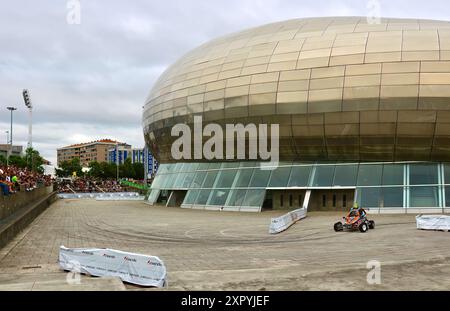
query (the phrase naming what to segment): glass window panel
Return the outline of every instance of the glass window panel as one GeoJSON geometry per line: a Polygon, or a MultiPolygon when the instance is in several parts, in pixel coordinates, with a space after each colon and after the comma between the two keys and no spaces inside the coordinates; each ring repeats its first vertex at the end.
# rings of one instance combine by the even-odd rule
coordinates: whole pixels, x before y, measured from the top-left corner
{"type": "Polygon", "coordinates": [[[227,163],[223,163],[222,168],[238,168],[240,166],[240,162],[225,162],[227,163]]]}
{"type": "Polygon", "coordinates": [[[167,181],[164,185],[163,188],[165,189],[169,189],[173,188],[173,186],[178,176],[178,174],[169,174],[167,175],[166,176],[167,181]]]}
{"type": "Polygon", "coordinates": [[[195,173],[187,173],[183,182],[181,186],[183,188],[189,188],[189,187],[191,184],[195,176],[195,173]]]}
{"type": "Polygon", "coordinates": [[[186,163],[186,166],[184,168],[185,172],[195,172],[199,164],[200,163],[186,163]]]}
{"type": "Polygon", "coordinates": [[[228,206],[241,206],[244,199],[245,195],[247,191],[246,189],[235,189],[237,190],[232,190],[230,193],[229,198],[226,204],[228,206]]]}
{"type": "Polygon", "coordinates": [[[410,184],[412,185],[429,184],[437,184],[438,182],[438,172],[437,165],[435,164],[411,164],[410,167],[410,184]]]}
{"type": "Polygon", "coordinates": [[[382,184],[385,185],[403,185],[403,179],[404,165],[400,164],[386,164],[384,165],[383,166],[383,171],[382,184]]]}
{"type": "Polygon", "coordinates": [[[167,174],[168,175],[162,175],[162,178],[161,183],[159,188],[162,189],[164,189],[166,184],[169,182],[170,178],[171,175],[167,174]]]}
{"type": "Polygon", "coordinates": [[[364,186],[381,185],[382,169],[382,165],[374,164],[370,164],[372,165],[360,165],[359,168],[357,185],[360,186],[364,186]]]}
{"type": "Polygon", "coordinates": [[[373,207],[379,207],[379,202],[381,194],[381,188],[376,187],[373,187],[369,188],[358,188],[358,200],[357,200],[360,207],[364,208],[373,207]]]}
{"type": "Polygon", "coordinates": [[[214,163],[210,163],[208,167],[208,169],[219,169],[221,167],[221,163],[220,163],[212,162],[214,163]]]}
{"type": "Polygon", "coordinates": [[[242,206],[253,206],[257,207],[261,206],[264,200],[265,194],[265,190],[263,189],[249,189],[246,194],[245,198],[242,204],[242,206]]]}
{"type": "Polygon", "coordinates": [[[180,163],[180,166],[176,168],[176,171],[174,172],[185,172],[188,166],[188,163],[180,163]]]}
{"type": "Polygon", "coordinates": [[[293,166],[292,169],[288,187],[306,187],[308,184],[310,174],[312,167],[310,166],[293,166]]]}
{"type": "Polygon", "coordinates": [[[254,161],[247,161],[245,162],[241,162],[241,166],[239,167],[256,167],[259,165],[254,161]]]}
{"type": "Polygon", "coordinates": [[[158,169],[158,173],[161,174],[163,174],[168,173],[170,164],[161,164],[158,169]]]}
{"type": "Polygon", "coordinates": [[[438,200],[438,187],[418,187],[410,187],[409,192],[410,190],[410,207],[439,207],[438,200]]]}
{"type": "Polygon", "coordinates": [[[314,187],[323,187],[327,186],[327,187],[332,185],[335,167],[334,165],[323,165],[321,166],[316,166],[315,170],[314,179],[312,182],[311,186],[314,187]]]}
{"type": "Polygon", "coordinates": [[[356,185],[356,181],[358,169],[358,165],[338,165],[335,169],[335,173],[333,185],[336,186],[354,186],[356,185]]]}
{"type": "Polygon", "coordinates": [[[270,179],[269,186],[270,187],[286,187],[288,182],[291,170],[291,167],[280,167],[274,170],[273,171],[270,179]]]}
{"type": "Polygon", "coordinates": [[[445,189],[445,195],[446,207],[450,207],[450,186],[446,186],[445,189]]]}
{"type": "Polygon", "coordinates": [[[205,190],[200,190],[196,200],[195,203],[197,205],[204,205],[206,204],[211,193],[211,190],[207,189],[203,189],[205,190]]]}
{"type": "Polygon", "coordinates": [[[201,172],[197,172],[194,178],[193,182],[190,187],[191,188],[200,188],[203,183],[203,181],[205,177],[207,172],[205,171],[199,171],[201,172]]]}
{"type": "Polygon", "coordinates": [[[202,188],[212,188],[214,184],[214,182],[218,174],[218,172],[216,169],[215,171],[211,171],[207,172],[207,174],[204,181],[202,185],[202,188]]]}
{"type": "Polygon", "coordinates": [[[158,174],[153,181],[151,185],[151,188],[158,188],[160,187],[162,182],[164,178],[163,179],[163,175],[158,174]]]}
{"type": "Polygon", "coordinates": [[[249,187],[266,187],[272,171],[270,170],[255,169],[255,171],[254,173],[249,187]]]}
{"type": "Polygon", "coordinates": [[[450,164],[445,164],[444,167],[444,183],[446,184],[450,184],[450,164]]]}
{"type": "Polygon", "coordinates": [[[179,189],[177,188],[181,188],[184,180],[186,176],[186,173],[179,173],[181,174],[176,174],[178,175],[175,182],[174,181],[174,186],[172,187],[179,189]]]}
{"type": "Polygon", "coordinates": [[[198,195],[199,191],[200,190],[189,190],[182,204],[193,204],[198,195]]]}
{"type": "Polygon", "coordinates": [[[167,173],[173,173],[175,171],[176,165],[177,164],[170,164],[167,169],[167,173]]]}
{"type": "Polygon", "coordinates": [[[230,190],[215,189],[207,204],[208,205],[218,205],[222,206],[225,205],[230,190]]]}
{"type": "Polygon", "coordinates": [[[235,187],[248,187],[251,177],[253,173],[253,169],[239,169],[237,179],[235,187]]]}
{"type": "Polygon", "coordinates": [[[382,190],[383,207],[403,207],[403,187],[383,187],[382,190]]]}
{"type": "Polygon", "coordinates": [[[218,179],[216,183],[215,188],[229,188],[232,186],[234,179],[236,176],[236,174],[237,170],[225,170],[221,171],[218,177],[218,179]]]}
{"type": "Polygon", "coordinates": [[[200,163],[197,169],[198,170],[206,170],[208,168],[209,164],[210,163],[200,163]]]}
{"type": "Polygon", "coordinates": [[[150,193],[148,198],[148,202],[152,204],[155,203],[158,197],[160,190],[158,189],[152,189],[150,193]]]}
{"type": "Polygon", "coordinates": [[[180,172],[182,167],[185,164],[183,163],[176,163],[175,165],[170,168],[173,169],[169,172],[180,172]]]}

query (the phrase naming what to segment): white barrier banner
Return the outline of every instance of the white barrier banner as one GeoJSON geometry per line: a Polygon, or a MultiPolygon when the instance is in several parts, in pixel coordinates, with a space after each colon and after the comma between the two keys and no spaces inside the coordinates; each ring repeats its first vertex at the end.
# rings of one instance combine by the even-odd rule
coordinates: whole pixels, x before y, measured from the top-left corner
{"type": "Polygon", "coordinates": [[[102,249],[68,248],[60,246],[59,261],[60,266],[63,270],[89,274],[95,276],[109,276],[118,277],[123,281],[139,285],[145,286],[164,287],[166,280],[166,269],[164,264],[158,257],[126,252],[110,249],[102,249]]]}
{"type": "Polygon", "coordinates": [[[135,192],[113,192],[109,193],[105,192],[94,192],[92,193],[59,193],[57,196],[62,199],[81,199],[88,198],[86,199],[107,198],[131,198],[140,197],[139,193],[135,192]]]}
{"type": "Polygon", "coordinates": [[[114,197],[96,197],[95,199],[98,201],[144,201],[145,197],[143,196],[136,196],[120,197],[116,197],[112,196],[114,197]]]}
{"type": "Polygon", "coordinates": [[[269,232],[270,234],[274,234],[279,233],[287,229],[296,222],[301,219],[305,218],[307,213],[307,209],[306,208],[302,208],[300,209],[294,210],[282,216],[275,218],[271,218],[271,223],[269,228],[269,232]]]}
{"type": "Polygon", "coordinates": [[[435,230],[443,230],[450,231],[450,216],[442,215],[420,215],[416,216],[416,221],[417,227],[418,229],[435,230]]]}

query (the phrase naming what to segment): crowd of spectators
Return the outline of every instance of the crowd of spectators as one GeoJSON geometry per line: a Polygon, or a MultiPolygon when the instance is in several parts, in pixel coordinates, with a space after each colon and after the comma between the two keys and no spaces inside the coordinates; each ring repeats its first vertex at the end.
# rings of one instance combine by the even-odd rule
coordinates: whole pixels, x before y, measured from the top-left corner
{"type": "Polygon", "coordinates": [[[8,166],[0,166],[0,189],[2,194],[6,196],[13,194],[19,191],[31,191],[38,187],[45,186],[49,186],[54,182],[50,175],[46,175],[35,172],[30,170],[26,168],[21,168],[14,166],[10,165],[8,166]]]}
{"type": "Polygon", "coordinates": [[[81,177],[79,178],[62,180],[58,182],[58,191],[61,193],[81,193],[104,192],[120,192],[124,191],[121,185],[116,180],[112,179],[108,179],[100,180],[92,178],[86,177],[81,177]]]}

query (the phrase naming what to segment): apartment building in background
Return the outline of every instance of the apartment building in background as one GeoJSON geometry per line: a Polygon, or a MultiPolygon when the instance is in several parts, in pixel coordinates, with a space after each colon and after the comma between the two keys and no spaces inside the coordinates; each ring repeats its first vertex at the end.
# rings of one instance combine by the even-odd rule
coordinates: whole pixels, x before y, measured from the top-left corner
{"type": "Polygon", "coordinates": [[[23,146],[17,145],[13,145],[12,148],[10,144],[0,144],[0,155],[1,155],[6,158],[8,154],[11,155],[17,156],[21,156],[23,152],[23,146]]]}
{"type": "Polygon", "coordinates": [[[64,161],[69,161],[75,158],[79,158],[82,166],[87,166],[90,162],[95,161],[100,162],[108,162],[108,152],[111,148],[115,148],[117,144],[121,148],[131,148],[131,146],[125,143],[119,142],[109,139],[103,139],[85,143],[81,143],[68,146],[57,149],[57,164],[60,165],[64,161]]]}

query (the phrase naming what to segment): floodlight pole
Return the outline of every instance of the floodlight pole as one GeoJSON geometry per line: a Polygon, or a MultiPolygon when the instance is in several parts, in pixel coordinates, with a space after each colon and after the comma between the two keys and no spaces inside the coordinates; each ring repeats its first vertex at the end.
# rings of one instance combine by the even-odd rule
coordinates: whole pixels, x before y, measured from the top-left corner
{"type": "Polygon", "coordinates": [[[27,146],[28,148],[32,148],[32,108],[33,108],[28,89],[24,89],[22,93],[24,101],[25,104],[29,111],[29,118],[28,137],[28,142],[27,146]]]}
{"type": "Polygon", "coordinates": [[[28,106],[29,114],[29,119],[28,136],[28,148],[32,148],[32,106],[30,106],[29,108],[28,106]]]}

